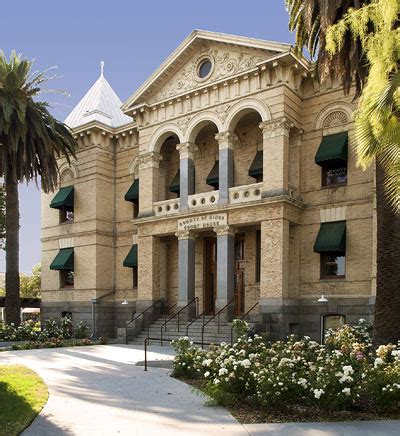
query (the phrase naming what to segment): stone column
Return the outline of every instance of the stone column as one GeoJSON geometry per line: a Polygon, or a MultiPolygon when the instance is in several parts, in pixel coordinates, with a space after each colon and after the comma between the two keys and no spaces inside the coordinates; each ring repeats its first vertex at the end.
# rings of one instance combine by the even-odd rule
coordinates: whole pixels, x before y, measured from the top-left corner
{"type": "Polygon", "coordinates": [[[187,142],[187,143],[178,144],[176,148],[179,152],[180,156],[180,210],[188,210],[188,196],[194,194],[195,190],[195,167],[194,160],[196,151],[197,152],[198,148],[196,144],[187,142]]]}
{"type": "Polygon", "coordinates": [[[284,195],[288,195],[289,189],[289,132],[293,125],[286,117],[276,119],[263,122],[259,125],[263,132],[263,197],[267,197],[284,195]]]}
{"type": "Polygon", "coordinates": [[[229,204],[229,188],[233,186],[234,180],[234,158],[233,151],[238,142],[238,138],[236,134],[228,131],[223,133],[217,133],[215,137],[219,144],[219,204],[229,204]]]}
{"type": "Polygon", "coordinates": [[[270,327],[270,333],[273,338],[281,338],[287,334],[288,326],[284,325],[285,306],[289,293],[289,245],[290,241],[289,234],[289,221],[283,217],[271,220],[261,222],[261,268],[260,291],[260,310],[266,317],[265,322],[269,323],[270,327]]]}
{"type": "Polygon", "coordinates": [[[151,216],[154,214],[153,209],[153,203],[158,201],[158,194],[159,188],[158,184],[159,178],[159,165],[162,158],[160,154],[155,152],[148,152],[139,155],[139,178],[140,182],[139,189],[139,217],[151,216]]]}
{"type": "MultiPolygon", "coordinates": [[[[176,233],[178,240],[178,257],[179,279],[178,309],[183,307],[189,303],[195,296],[195,240],[196,234],[187,230],[181,230],[176,233]]],[[[189,320],[196,312],[196,305],[194,302],[188,309],[185,314],[189,320]]]]}
{"type": "MultiPolygon", "coordinates": [[[[217,311],[224,307],[234,296],[234,231],[231,226],[224,225],[213,228],[217,236],[217,290],[216,311],[217,311]]],[[[227,311],[229,319],[233,316],[235,309],[235,305],[233,302],[227,311]]]]}

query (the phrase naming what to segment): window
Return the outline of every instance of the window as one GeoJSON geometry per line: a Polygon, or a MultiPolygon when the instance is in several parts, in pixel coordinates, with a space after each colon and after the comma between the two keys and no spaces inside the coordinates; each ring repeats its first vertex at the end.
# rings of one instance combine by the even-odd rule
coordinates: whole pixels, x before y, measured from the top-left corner
{"type": "Polygon", "coordinates": [[[261,267],[261,230],[257,230],[256,233],[256,256],[255,275],[255,279],[256,283],[260,283],[261,267]]]}
{"type": "Polygon", "coordinates": [[[204,59],[200,64],[198,68],[198,74],[199,78],[203,79],[207,77],[210,73],[212,68],[212,64],[210,60],[208,59],[204,59]]]}
{"type": "Polygon", "coordinates": [[[341,327],[345,324],[346,320],[345,316],[340,314],[326,314],[321,316],[321,342],[324,343],[325,341],[326,332],[330,329],[335,329],[335,330],[341,327]]]}
{"type": "Polygon", "coordinates": [[[60,271],[61,283],[61,287],[74,287],[74,271],[62,270],[64,271],[60,271]]]}
{"type": "Polygon", "coordinates": [[[133,209],[133,218],[137,218],[138,217],[139,209],[139,199],[132,201],[133,209]]]}
{"type": "Polygon", "coordinates": [[[347,162],[343,161],[339,161],[338,163],[331,162],[330,164],[326,163],[322,168],[322,186],[329,186],[347,184],[347,162]]]}
{"type": "Polygon", "coordinates": [[[135,290],[138,286],[138,267],[136,266],[134,267],[132,267],[132,286],[135,290]]]}
{"type": "Polygon", "coordinates": [[[63,206],[63,207],[60,208],[60,223],[72,223],[74,220],[74,213],[73,208],[63,206]]]}
{"type": "Polygon", "coordinates": [[[339,255],[337,254],[321,253],[321,279],[325,279],[344,278],[345,276],[345,255],[343,254],[339,255]]]}

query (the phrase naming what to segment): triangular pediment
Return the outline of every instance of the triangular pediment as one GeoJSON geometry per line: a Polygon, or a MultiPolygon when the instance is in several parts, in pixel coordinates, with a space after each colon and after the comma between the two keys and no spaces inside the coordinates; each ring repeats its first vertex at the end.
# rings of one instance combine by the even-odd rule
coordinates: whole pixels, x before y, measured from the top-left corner
{"type": "Polygon", "coordinates": [[[163,101],[186,93],[222,80],[227,80],[239,74],[256,68],[257,64],[273,57],[290,51],[291,45],[250,38],[196,30],[189,35],[183,42],[123,105],[121,110],[126,111],[145,103],[151,104],[163,101]],[[199,77],[198,72],[199,66],[204,59],[211,59],[212,69],[208,76],[204,78],[199,77]]]}

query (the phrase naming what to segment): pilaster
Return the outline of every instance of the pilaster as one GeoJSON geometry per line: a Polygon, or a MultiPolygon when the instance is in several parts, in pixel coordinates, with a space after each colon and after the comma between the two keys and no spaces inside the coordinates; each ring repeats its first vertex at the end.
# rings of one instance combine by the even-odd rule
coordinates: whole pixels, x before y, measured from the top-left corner
{"type": "Polygon", "coordinates": [[[140,181],[139,190],[139,195],[140,199],[139,206],[139,217],[149,216],[153,215],[153,203],[158,200],[157,196],[158,192],[159,169],[159,165],[162,158],[160,154],[155,152],[148,152],[139,155],[138,162],[139,160],[139,177],[140,181]]]}
{"type": "Polygon", "coordinates": [[[259,125],[263,133],[263,197],[267,197],[283,195],[288,195],[289,189],[289,139],[290,129],[294,126],[285,116],[281,118],[265,121],[259,125]]]}

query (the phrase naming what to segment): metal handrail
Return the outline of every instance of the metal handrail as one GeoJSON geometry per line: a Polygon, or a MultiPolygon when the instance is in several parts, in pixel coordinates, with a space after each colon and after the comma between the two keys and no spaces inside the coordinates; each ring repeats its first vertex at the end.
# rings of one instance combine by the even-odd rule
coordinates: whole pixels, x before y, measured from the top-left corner
{"type": "MultiPolygon", "coordinates": [[[[259,303],[260,302],[256,302],[248,311],[239,318],[235,318],[243,320],[259,303]]],[[[232,325],[231,328],[231,345],[233,345],[233,333],[234,325],[232,325]]]]}
{"type": "Polygon", "coordinates": [[[218,321],[218,334],[220,331],[220,313],[224,310],[234,302],[235,302],[237,298],[236,294],[227,304],[216,313],[215,313],[213,317],[212,317],[205,323],[203,323],[202,328],[201,341],[202,345],[204,343],[203,338],[204,340],[204,332],[205,328],[211,321],[217,317],[218,321]]]}
{"type": "Polygon", "coordinates": [[[160,344],[162,347],[163,343],[163,327],[165,332],[167,331],[166,329],[167,323],[176,317],[178,321],[177,326],[178,330],[177,330],[179,333],[180,321],[180,313],[184,310],[186,309],[194,303],[192,302],[196,302],[196,314],[199,300],[199,297],[195,297],[190,301],[183,307],[162,324],[160,330],[160,344]]]}
{"type": "Polygon", "coordinates": [[[204,322],[206,313],[207,313],[205,309],[203,312],[196,317],[189,323],[187,324],[186,329],[186,336],[189,336],[188,331],[189,331],[189,327],[197,320],[202,317],[203,317],[203,324],[204,322]]]}
{"type": "Polygon", "coordinates": [[[155,302],[137,315],[138,316],[134,316],[126,325],[126,328],[128,328],[131,323],[132,323],[142,316],[148,311],[154,307],[161,302],[163,308],[164,300],[165,302],[164,298],[161,298],[155,302]]]}
{"type": "Polygon", "coordinates": [[[165,310],[165,314],[164,319],[166,322],[168,314],[170,314],[171,310],[178,305],[177,304],[176,302],[175,304],[174,304],[165,310]]]}

